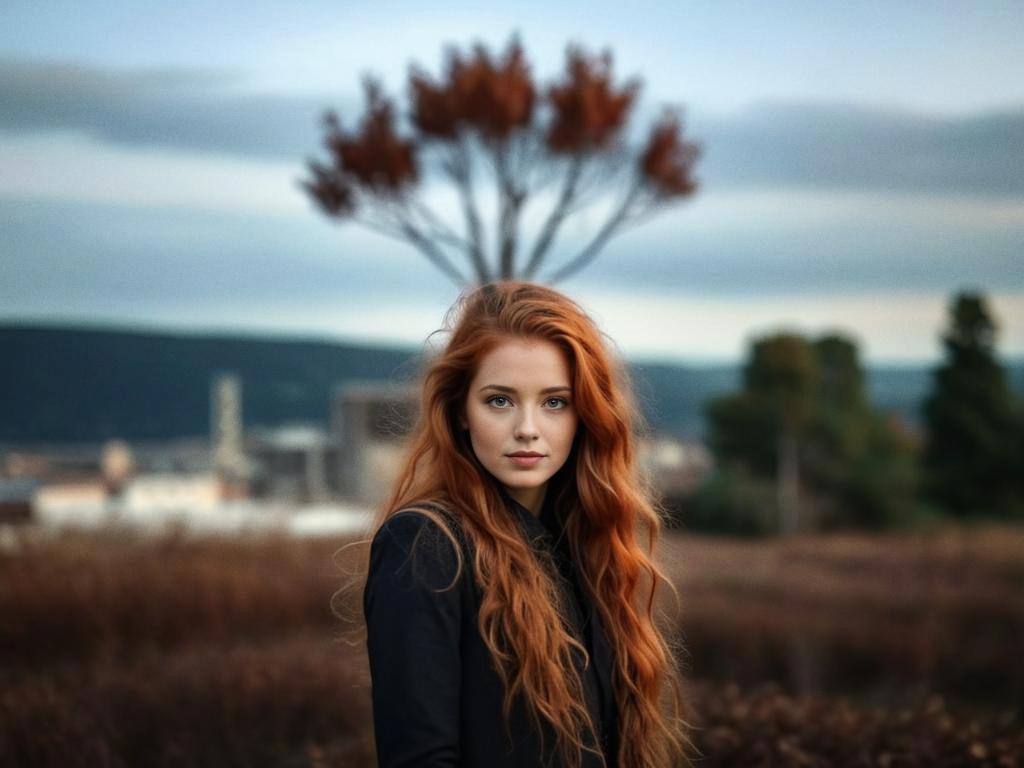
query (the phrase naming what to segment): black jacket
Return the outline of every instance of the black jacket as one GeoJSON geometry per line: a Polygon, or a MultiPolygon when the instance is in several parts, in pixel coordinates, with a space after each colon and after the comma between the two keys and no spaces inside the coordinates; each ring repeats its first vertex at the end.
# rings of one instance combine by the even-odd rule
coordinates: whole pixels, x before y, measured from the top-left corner
{"type": "MultiPolygon", "coordinates": [[[[517,696],[507,724],[502,713],[504,689],[477,626],[481,595],[472,573],[471,552],[463,539],[463,571],[450,590],[457,567],[455,548],[435,523],[424,515],[410,509],[389,518],[373,538],[364,602],[377,755],[380,768],[415,766],[461,766],[465,768],[536,768],[556,765],[553,733],[545,727],[542,755],[541,736],[532,725],[523,701],[517,696]]],[[[570,628],[587,648],[593,662],[584,668],[578,659],[587,700],[609,768],[614,768],[617,748],[617,716],[611,684],[613,652],[595,609],[583,595],[562,529],[563,522],[548,500],[539,519],[503,492],[509,512],[517,517],[524,535],[538,550],[551,553],[562,577],[556,579],[572,615],[566,617],[570,628]]],[[[583,752],[583,767],[595,768],[602,763],[594,754],[583,752]]],[[[588,734],[584,743],[594,743],[588,734]]]]}

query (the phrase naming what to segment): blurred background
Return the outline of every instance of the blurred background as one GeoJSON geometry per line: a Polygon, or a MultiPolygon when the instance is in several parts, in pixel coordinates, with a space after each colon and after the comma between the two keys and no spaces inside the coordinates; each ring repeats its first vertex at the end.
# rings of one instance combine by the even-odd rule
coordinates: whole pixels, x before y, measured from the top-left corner
{"type": "Polygon", "coordinates": [[[416,375],[459,291],[484,280],[517,277],[556,285],[592,314],[627,367],[642,417],[639,460],[655,486],[666,522],[659,559],[680,594],[658,608],[687,674],[694,738],[706,765],[1019,765],[1024,749],[1024,267],[1024,8],[1018,3],[825,3],[413,5],[6,2],[0,10],[0,659],[0,763],[7,765],[374,765],[364,647],[342,635],[359,596],[338,591],[355,563],[345,543],[360,540],[393,475],[416,411],[416,375]]]}

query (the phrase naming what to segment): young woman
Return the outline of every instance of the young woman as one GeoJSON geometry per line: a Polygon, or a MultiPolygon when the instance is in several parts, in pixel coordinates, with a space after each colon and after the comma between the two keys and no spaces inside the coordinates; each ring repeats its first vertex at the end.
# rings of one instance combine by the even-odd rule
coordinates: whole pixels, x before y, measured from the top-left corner
{"type": "Polygon", "coordinates": [[[460,298],[447,346],[426,364],[419,412],[407,457],[374,530],[363,597],[377,753],[381,768],[404,766],[608,766],[649,768],[684,764],[687,722],[681,717],[680,676],[671,649],[654,624],[654,591],[664,579],[652,560],[661,521],[635,472],[633,427],[636,416],[623,369],[610,355],[595,324],[577,304],[552,288],[507,280],[478,288],[460,298]]]}

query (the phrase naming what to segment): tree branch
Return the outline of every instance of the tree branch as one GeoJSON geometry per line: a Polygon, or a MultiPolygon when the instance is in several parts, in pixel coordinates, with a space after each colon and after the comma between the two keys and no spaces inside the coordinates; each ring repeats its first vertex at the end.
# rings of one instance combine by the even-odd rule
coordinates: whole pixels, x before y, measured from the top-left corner
{"type": "Polygon", "coordinates": [[[571,161],[559,199],[551,211],[534,246],[529,260],[523,273],[524,279],[532,279],[533,275],[554,239],[560,226],[569,212],[571,203],[576,193],[577,186],[585,160],[584,155],[576,154],[571,161]]]}
{"type": "Polygon", "coordinates": [[[422,218],[430,230],[429,235],[472,256],[473,244],[455,232],[436,214],[424,203],[418,200],[410,200],[412,210],[422,218]]]}
{"type": "Polygon", "coordinates": [[[391,214],[393,222],[384,222],[355,217],[355,221],[380,234],[412,244],[416,247],[439,269],[461,287],[465,285],[467,281],[465,277],[450,261],[444,252],[428,237],[407,218],[404,203],[400,205],[382,198],[377,198],[378,207],[391,214]]]}
{"type": "Polygon", "coordinates": [[[525,195],[518,187],[515,179],[509,168],[509,150],[511,141],[496,142],[493,149],[499,196],[498,233],[499,276],[503,279],[511,279],[514,275],[514,263],[516,247],[519,212],[525,195]]]}
{"type": "Polygon", "coordinates": [[[496,182],[497,194],[497,223],[495,235],[495,250],[497,257],[497,274],[499,278],[506,278],[507,274],[505,242],[507,229],[508,207],[508,187],[505,169],[504,147],[501,142],[494,142],[491,155],[496,182]]]}
{"type": "Polygon", "coordinates": [[[461,287],[465,285],[467,281],[464,275],[455,268],[440,249],[428,238],[406,221],[401,228],[406,238],[420,249],[428,259],[452,279],[461,287]]]}
{"type": "Polygon", "coordinates": [[[630,209],[641,191],[641,179],[637,177],[618,209],[611,215],[596,235],[584,249],[548,278],[549,283],[553,284],[569,276],[583,267],[592,260],[630,214],[630,209]]]}
{"type": "Polygon", "coordinates": [[[572,215],[590,206],[610,189],[616,189],[621,182],[621,172],[633,159],[621,150],[615,151],[607,150],[599,156],[600,162],[590,163],[578,182],[574,200],[570,202],[570,208],[566,216],[572,215]]]}
{"type": "Polygon", "coordinates": [[[456,148],[442,164],[443,168],[453,180],[459,192],[469,237],[469,256],[481,285],[490,282],[491,276],[484,257],[482,226],[473,196],[471,159],[463,138],[456,142],[456,148]]]}

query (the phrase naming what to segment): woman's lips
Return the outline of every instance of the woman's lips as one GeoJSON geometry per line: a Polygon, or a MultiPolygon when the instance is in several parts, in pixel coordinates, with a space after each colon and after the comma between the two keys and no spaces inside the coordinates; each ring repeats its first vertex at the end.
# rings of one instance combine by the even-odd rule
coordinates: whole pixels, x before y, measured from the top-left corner
{"type": "Polygon", "coordinates": [[[519,466],[528,467],[532,467],[541,460],[544,456],[539,455],[531,456],[522,456],[512,455],[508,457],[511,461],[519,466]]]}

